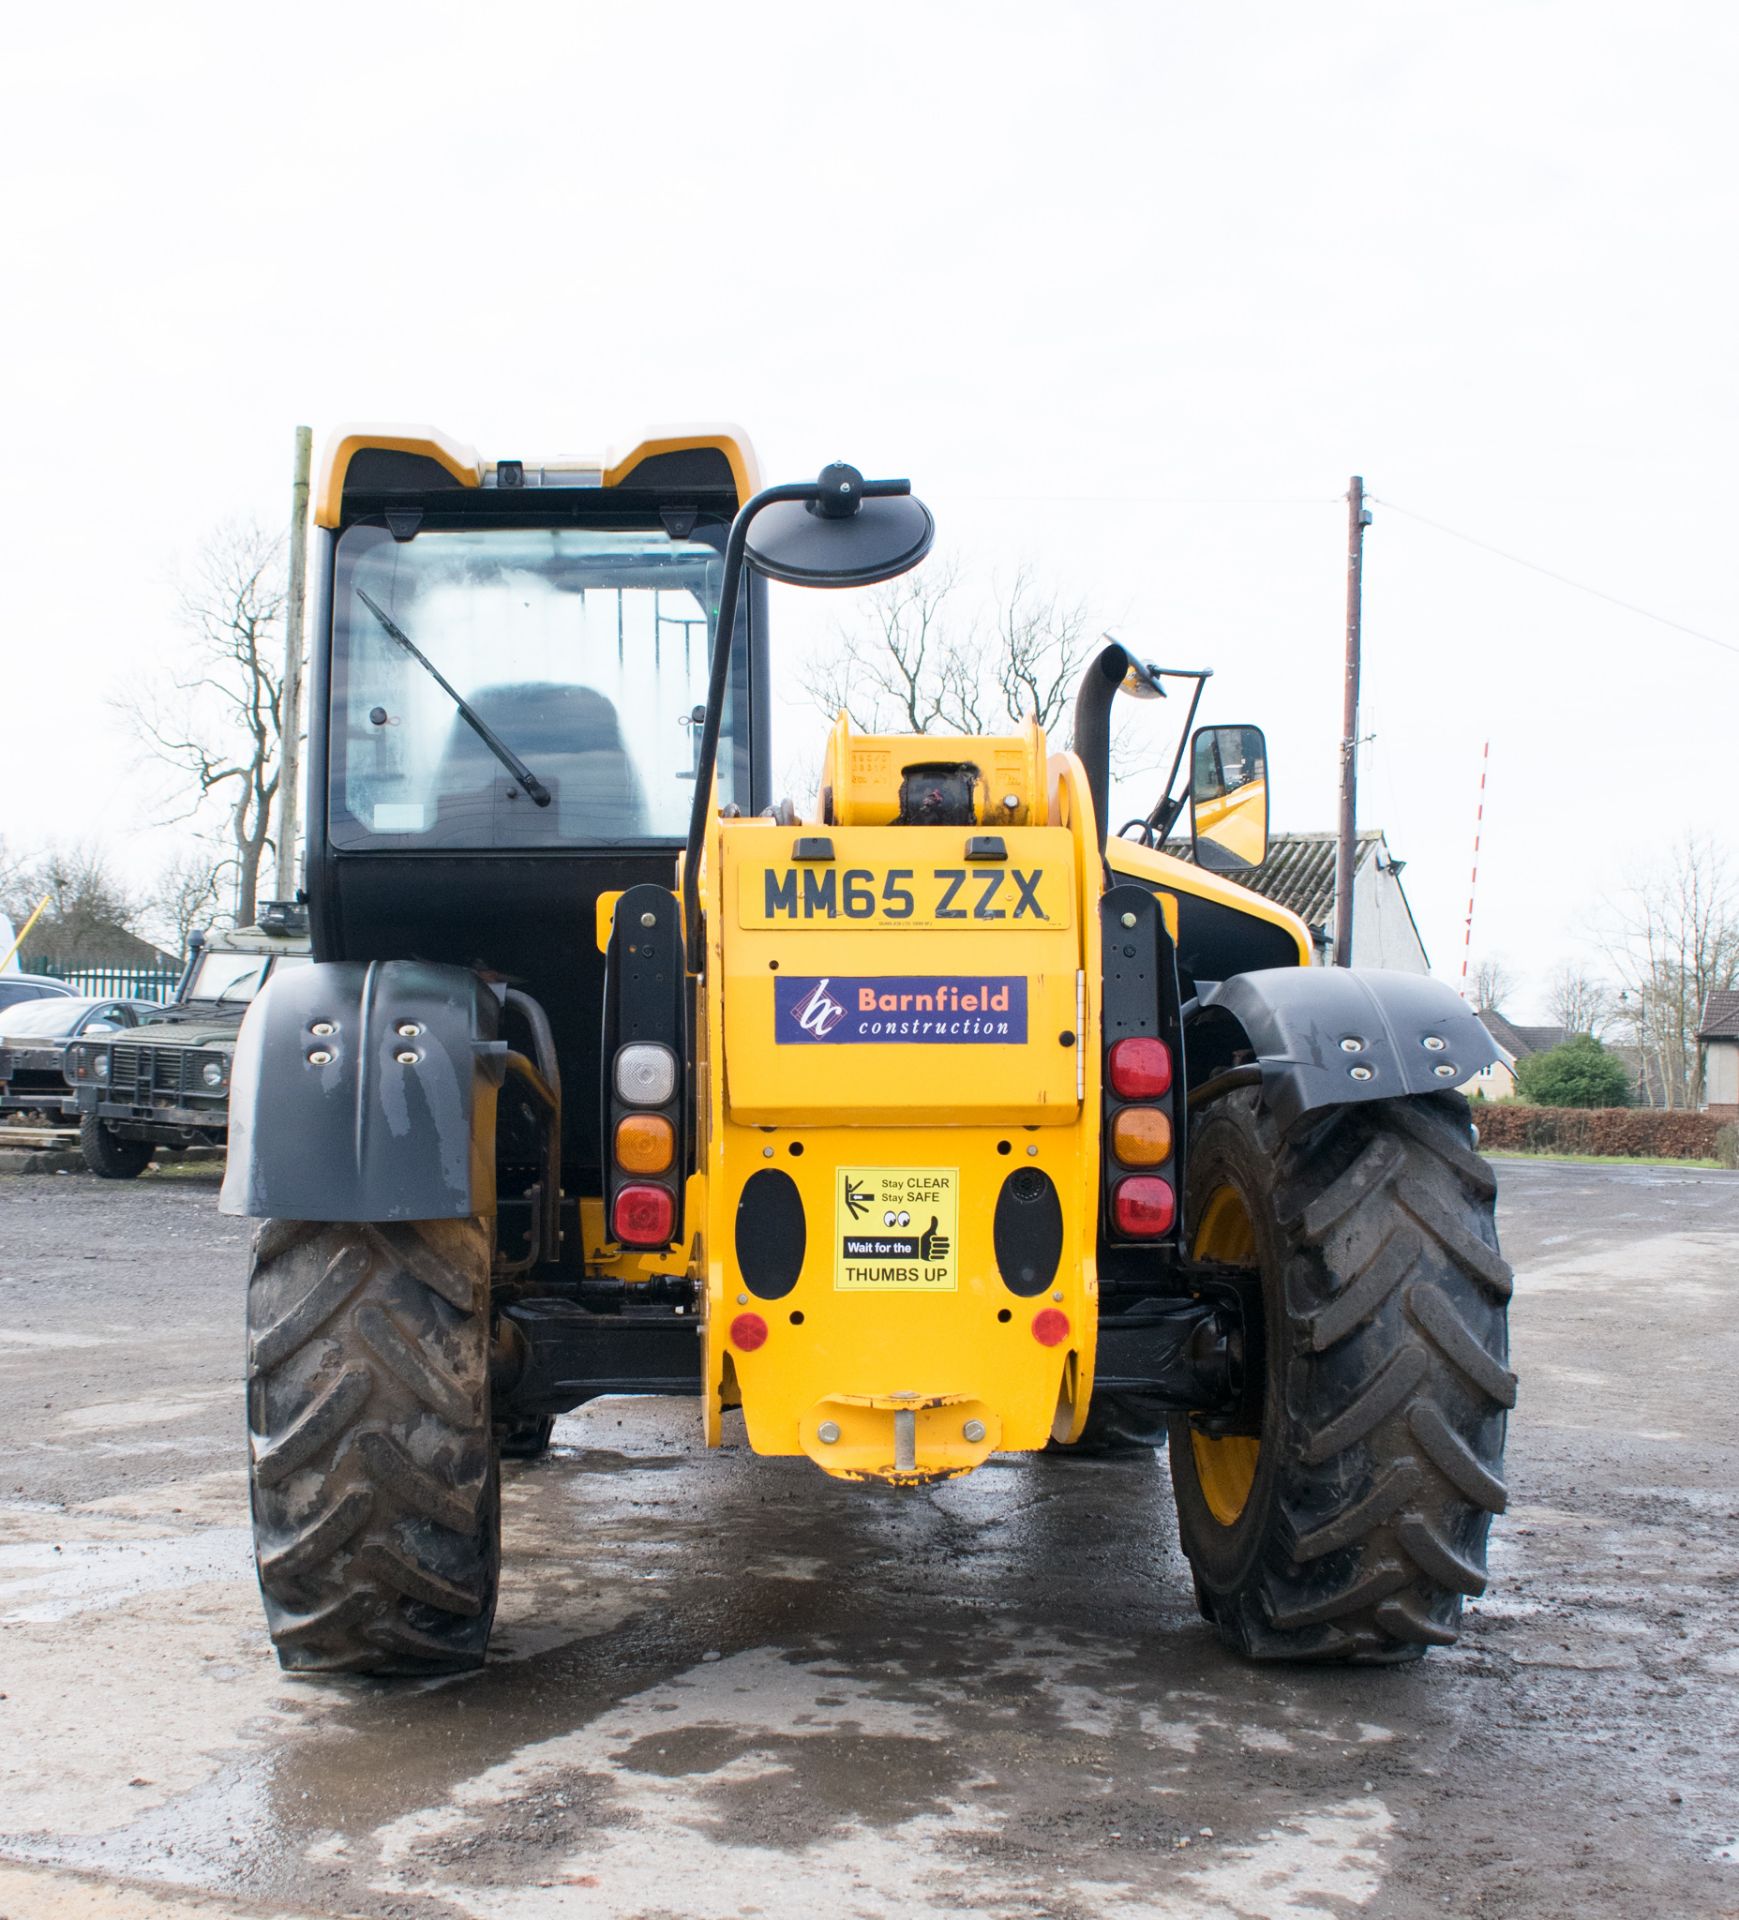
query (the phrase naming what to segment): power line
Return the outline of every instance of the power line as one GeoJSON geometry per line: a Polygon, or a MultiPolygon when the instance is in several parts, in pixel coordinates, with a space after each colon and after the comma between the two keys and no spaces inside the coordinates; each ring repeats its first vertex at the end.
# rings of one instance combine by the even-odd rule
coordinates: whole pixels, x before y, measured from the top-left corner
{"type": "Polygon", "coordinates": [[[1158,496],[1117,493],[1099,494],[1045,494],[1041,493],[995,494],[957,491],[943,487],[926,489],[928,496],[938,500],[971,502],[981,504],[1063,504],[1246,507],[1340,505],[1345,496],[1158,496]]]}
{"type": "Polygon", "coordinates": [[[1629,601],[1401,506],[1386,497],[1368,496],[1391,511],[1536,573],[1685,635],[1696,638],[1739,656],[1738,645],[1629,601]]]}

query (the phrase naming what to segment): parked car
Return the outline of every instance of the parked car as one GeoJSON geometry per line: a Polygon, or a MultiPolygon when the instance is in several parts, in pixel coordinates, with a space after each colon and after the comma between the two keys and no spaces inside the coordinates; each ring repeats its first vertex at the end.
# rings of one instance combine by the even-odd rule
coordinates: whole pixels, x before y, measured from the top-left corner
{"type": "Polygon", "coordinates": [[[0,973],[0,1013],[10,1007],[46,998],[78,997],[73,987],[51,976],[21,972],[0,973]]]}
{"type": "Polygon", "coordinates": [[[89,1170],[106,1179],[134,1178],[145,1169],[156,1146],[222,1145],[227,1137],[230,1064],[240,1023],[255,994],[277,967],[307,963],[310,953],[305,910],[270,902],[256,926],[196,938],[194,955],[171,1004],[154,1008],[135,1031],[110,1039],[84,1039],[68,1047],[65,1068],[79,1122],[81,1146],[89,1170]]]}
{"type": "Polygon", "coordinates": [[[65,994],[24,1001],[0,1009],[0,1114],[39,1113],[58,1122],[77,1114],[72,1089],[65,1075],[65,1049],[74,1039],[132,1029],[143,1018],[160,1011],[158,1004],[136,999],[120,999],[65,994]]]}

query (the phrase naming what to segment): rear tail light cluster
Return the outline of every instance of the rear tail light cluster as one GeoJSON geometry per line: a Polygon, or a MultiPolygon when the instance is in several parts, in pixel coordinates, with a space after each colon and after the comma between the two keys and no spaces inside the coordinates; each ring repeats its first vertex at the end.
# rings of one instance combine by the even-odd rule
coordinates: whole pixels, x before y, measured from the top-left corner
{"type": "Polygon", "coordinates": [[[645,884],[625,891],[615,903],[606,955],[603,1051],[606,1075],[603,1091],[604,1190],[609,1235],[621,1248],[637,1250],[664,1249],[682,1237],[682,1186],[687,1159],[685,1136],[685,977],[676,897],[667,889],[645,884]]]}
{"type": "Polygon", "coordinates": [[[1114,1042],[1108,1053],[1107,1072],[1112,1225],[1118,1236],[1133,1239],[1161,1238],[1171,1230],[1176,1216],[1175,1192],[1171,1182],[1153,1170],[1164,1167],[1172,1157],[1174,1140],[1169,1098],[1173,1082],[1171,1051],[1164,1041],[1154,1037],[1129,1037],[1114,1042]]]}
{"type": "Polygon", "coordinates": [[[1105,981],[1104,1020],[1104,1196],[1106,1229],[1113,1240],[1150,1243],[1173,1235],[1179,1218],[1176,1186],[1181,1118],[1172,1041],[1179,1029],[1175,953],[1153,894],[1131,886],[1114,888],[1101,901],[1105,981]]]}
{"type": "Polygon", "coordinates": [[[677,1113],[673,1112],[679,1077],[675,1052],[659,1043],[633,1042],[619,1047],[612,1070],[615,1117],[611,1140],[612,1166],[611,1236],[624,1247],[649,1248],[667,1246],[675,1233],[676,1205],[677,1113]]]}

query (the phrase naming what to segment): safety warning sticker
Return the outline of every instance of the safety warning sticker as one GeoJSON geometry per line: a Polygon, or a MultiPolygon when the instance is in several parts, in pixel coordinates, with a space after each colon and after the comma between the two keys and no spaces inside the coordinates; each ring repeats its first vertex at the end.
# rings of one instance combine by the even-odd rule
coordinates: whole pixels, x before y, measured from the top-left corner
{"type": "Polygon", "coordinates": [[[836,1172],[835,1290],[955,1291],[957,1286],[958,1170],[927,1168],[841,1168],[836,1172]]]}

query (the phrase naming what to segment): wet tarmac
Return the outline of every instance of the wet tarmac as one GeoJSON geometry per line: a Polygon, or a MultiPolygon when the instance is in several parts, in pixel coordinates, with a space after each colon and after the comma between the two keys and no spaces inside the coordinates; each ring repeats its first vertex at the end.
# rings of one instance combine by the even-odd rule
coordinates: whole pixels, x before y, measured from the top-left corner
{"type": "Polygon", "coordinates": [[[548,1460],[506,1471],[504,1588],[492,1663],[481,1675],[435,1683],[293,1682],[270,1656],[251,1572],[239,1402],[243,1228],[215,1216],[215,1175],[189,1171],[118,1187],[79,1175],[0,1180],[0,1918],[387,1915],[482,1920],[580,1916],[992,1915],[1013,1920],[1346,1920],[1347,1915],[1736,1915],[1739,1901],[1739,1175],[1503,1163],[1505,1245],[1520,1269],[1514,1335],[1523,1388],[1510,1448],[1511,1509],[1494,1533],[1495,1579],[1459,1646],[1406,1671],[1256,1669],[1230,1658],[1195,1617],[1162,1455],[1140,1460],[997,1459],[970,1480],[909,1494],[831,1483],[803,1462],[705,1453],[688,1403],[607,1401],[561,1422],[548,1460]]]}

